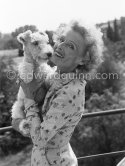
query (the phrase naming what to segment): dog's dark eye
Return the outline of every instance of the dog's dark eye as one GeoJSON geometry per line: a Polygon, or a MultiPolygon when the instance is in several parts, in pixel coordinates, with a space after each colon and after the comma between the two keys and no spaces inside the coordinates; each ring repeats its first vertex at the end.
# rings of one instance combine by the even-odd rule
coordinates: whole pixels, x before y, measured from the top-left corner
{"type": "Polygon", "coordinates": [[[38,41],[34,41],[33,44],[33,45],[38,46],[39,42],[38,41]]]}

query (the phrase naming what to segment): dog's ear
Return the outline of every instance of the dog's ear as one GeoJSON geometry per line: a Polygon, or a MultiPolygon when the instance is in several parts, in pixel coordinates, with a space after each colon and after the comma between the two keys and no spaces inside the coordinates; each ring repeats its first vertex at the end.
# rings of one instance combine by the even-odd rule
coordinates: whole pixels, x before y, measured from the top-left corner
{"type": "Polygon", "coordinates": [[[32,31],[30,30],[28,30],[24,32],[24,34],[26,38],[30,36],[32,33],[32,31]]]}
{"type": "Polygon", "coordinates": [[[17,36],[17,39],[20,43],[25,44],[25,43],[28,39],[28,37],[29,39],[31,34],[32,34],[31,30],[27,30],[26,32],[22,33],[17,36]]]}
{"type": "Polygon", "coordinates": [[[17,37],[18,42],[24,44],[25,42],[24,36],[22,32],[21,35],[20,33],[17,37]]]}
{"type": "Polygon", "coordinates": [[[39,32],[39,34],[43,36],[42,39],[43,40],[48,43],[49,41],[49,37],[47,33],[45,32],[39,32]]]}

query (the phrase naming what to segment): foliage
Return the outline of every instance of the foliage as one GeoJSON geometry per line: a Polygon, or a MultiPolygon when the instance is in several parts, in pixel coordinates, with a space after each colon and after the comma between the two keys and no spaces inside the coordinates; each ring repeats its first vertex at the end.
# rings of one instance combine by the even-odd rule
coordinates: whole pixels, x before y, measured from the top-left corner
{"type": "Polygon", "coordinates": [[[114,37],[113,34],[113,28],[110,26],[110,22],[108,22],[107,35],[108,39],[109,38],[112,42],[114,37]]]}
{"type": "Polygon", "coordinates": [[[117,24],[117,20],[115,18],[114,23],[114,42],[116,42],[120,40],[119,29],[117,24]]]}
{"type": "Polygon", "coordinates": [[[116,60],[116,59],[112,53],[107,49],[105,48],[103,59],[103,61],[102,63],[97,70],[96,77],[93,79],[89,81],[89,79],[86,88],[86,99],[90,99],[88,98],[93,94],[91,93],[103,94],[104,92],[104,90],[112,88],[113,93],[118,92],[121,88],[121,87],[124,83],[124,79],[123,75],[124,69],[125,69],[123,64],[116,60]]]}
{"type": "MultiPolygon", "coordinates": [[[[118,74],[117,76],[104,79],[93,79],[88,82],[86,88],[86,100],[85,107],[87,112],[103,111],[112,109],[125,107],[125,90],[124,85],[125,81],[124,77],[125,67],[124,68],[125,60],[125,40],[114,42],[107,40],[105,42],[106,47],[104,53],[104,60],[100,67],[98,68],[97,73],[110,75],[108,73],[118,74]]],[[[124,148],[125,136],[124,138],[125,132],[124,128],[125,124],[125,114],[120,114],[118,115],[113,115],[101,117],[82,119],[79,124],[76,128],[74,132],[73,136],[71,140],[71,144],[77,156],[83,156],[100,153],[104,153],[119,150],[123,150],[124,148]]],[[[15,66],[14,61],[10,58],[4,57],[0,59],[0,113],[0,127],[8,126],[11,125],[11,118],[10,110],[13,103],[15,101],[17,92],[19,87],[15,84],[16,78],[11,80],[7,78],[7,71],[11,70],[15,71],[15,66]]],[[[18,133],[14,131],[10,132],[0,134],[0,155],[8,155],[9,153],[16,152],[21,149],[26,145],[30,143],[29,139],[25,138],[18,133]]],[[[91,160],[92,159],[79,161],[79,166],[106,166],[104,165],[112,166],[116,165],[121,158],[111,157],[109,158],[103,158],[91,160]]],[[[9,48],[16,47],[20,48],[20,46],[16,46],[15,38],[17,34],[23,32],[25,28],[20,27],[13,32],[12,35],[8,35],[8,40],[4,37],[5,43],[5,48],[9,48]]],[[[48,35],[50,40],[50,44],[54,44],[52,40],[53,31],[46,31],[48,35]]],[[[1,38],[0,40],[0,47],[1,45],[1,38]]],[[[33,29],[36,30],[36,28],[33,29]]]]}
{"type": "Polygon", "coordinates": [[[115,61],[120,62],[124,62],[125,60],[125,40],[121,40],[123,41],[119,41],[115,43],[109,42],[111,41],[106,41],[105,44],[108,49],[109,53],[113,58],[114,56],[115,61]]]}
{"type": "Polygon", "coordinates": [[[4,34],[4,36],[3,34],[1,38],[0,36],[0,50],[4,50],[6,46],[6,44],[9,40],[13,39],[12,38],[11,34],[4,34]]]}
{"type": "Polygon", "coordinates": [[[1,107],[0,111],[1,115],[0,127],[5,126],[11,125],[10,124],[10,112],[9,112],[13,102],[14,102],[15,98],[16,98],[16,94],[18,89],[15,83],[15,79],[17,78],[11,79],[9,79],[7,74],[11,71],[16,73],[16,72],[13,67],[14,65],[14,63],[12,59],[7,57],[1,57],[0,62],[0,68],[1,72],[0,73],[0,92],[3,96],[3,98],[0,98],[0,109],[1,107]]]}
{"type": "MultiPolygon", "coordinates": [[[[125,115],[121,114],[117,115],[112,115],[108,116],[83,119],[81,120],[74,133],[71,142],[75,152],[78,156],[83,156],[101,153],[106,153],[119,150],[123,150],[125,147],[124,143],[125,141],[125,136],[124,138],[125,132],[124,128],[125,124],[125,115]]],[[[102,111],[119,108],[123,107],[120,104],[119,93],[113,93],[111,89],[108,89],[104,91],[104,94],[100,95],[96,94],[98,93],[93,93],[88,101],[86,101],[86,106],[87,112],[91,112],[102,111]]],[[[92,159],[84,160],[79,161],[79,165],[92,166],[106,166],[104,165],[112,166],[116,165],[116,164],[120,159],[121,158],[112,157],[108,158],[101,158],[90,160],[92,159]]]]}
{"type": "Polygon", "coordinates": [[[11,49],[16,49],[20,47],[20,45],[17,41],[17,39],[12,37],[12,38],[7,41],[4,46],[4,50],[11,49]]]}
{"type": "Polygon", "coordinates": [[[108,39],[111,41],[116,42],[121,40],[119,32],[119,28],[117,24],[117,20],[115,19],[113,22],[113,29],[110,25],[110,22],[108,22],[107,35],[108,39]]]}
{"type": "Polygon", "coordinates": [[[16,29],[15,30],[15,31],[10,34],[6,34],[2,35],[2,38],[0,33],[0,50],[9,49],[17,49],[22,50],[22,45],[18,42],[16,36],[17,38],[17,35],[24,32],[28,30],[32,30],[30,31],[34,32],[38,31],[37,27],[34,25],[24,25],[26,26],[22,26],[16,29]]]}
{"type": "MultiPolygon", "coordinates": [[[[11,124],[11,112],[10,112],[13,102],[15,101],[17,92],[19,87],[16,84],[16,77],[12,79],[9,79],[7,76],[8,71],[11,71],[16,73],[15,68],[16,66],[12,58],[5,57],[1,57],[0,60],[0,98],[0,127],[4,127],[12,125],[11,124]]],[[[1,133],[0,138],[0,156],[10,154],[8,153],[16,152],[23,148],[25,145],[29,144],[29,140],[25,138],[20,134],[14,131],[11,132],[1,133]]]]}
{"type": "Polygon", "coordinates": [[[24,25],[26,26],[22,26],[14,30],[16,31],[12,32],[12,35],[14,38],[18,36],[17,35],[24,32],[28,30],[32,30],[30,31],[34,32],[38,31],[37,27],[34,25],[24,25]]]}
{"type": "MultiPolygon", "coordinates": [[[[125,82],[124,74],[125,70],[124,63],[124,58],[125,52],[124,45],[124,41],[120,41],[115,43],[109,41],[105,41],[107,48],[104,53],[104,61],[98,69],[97,73],[118,73],[118,79],[94,79],[88,82],[86,89],[86,100],[85,104],[86,112],[92,112],[110,110],[118,108],[125,108],[125,90],[124,86],[125,82]]],[[[125,124],[125,114],[119,114],[117,115],[112,115],[108,116],[83,119],[81,120],[74,133],[71,142],[73,148],[77,156],[84,156],[101,153],[106,153],[119,150],[124,150],[125,148],[124,141],[125,143],[125,132],[124,128],[125,124]]],[[[116,165],[121,160],[122,156],[120,157],[115,157],[92,159],[84,160],[80,160],[79,163],[80,166],[84,165],[87,166],[106,166],[104,165],[112,166],[116,165]]]]}

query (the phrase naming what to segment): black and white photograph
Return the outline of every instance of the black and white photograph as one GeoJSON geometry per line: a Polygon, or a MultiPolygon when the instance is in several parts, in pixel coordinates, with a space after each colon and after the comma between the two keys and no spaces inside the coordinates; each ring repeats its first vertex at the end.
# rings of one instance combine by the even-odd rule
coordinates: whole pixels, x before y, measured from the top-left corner
{"type": "Polygon", "coordinates": [[[125,166],[125,0],[26,0],[0,0],[0,166],[125,166]]]}

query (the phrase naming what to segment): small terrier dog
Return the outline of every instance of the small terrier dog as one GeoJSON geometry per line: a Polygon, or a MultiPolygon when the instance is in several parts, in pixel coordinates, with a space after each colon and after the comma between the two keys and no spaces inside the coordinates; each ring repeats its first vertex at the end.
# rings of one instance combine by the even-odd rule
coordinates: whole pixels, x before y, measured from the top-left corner
{"type": "MultiPolygon", "coordinates": [[[[33,77],[33,75],[37,76],[37,82],[38,80],[41,84],[41,85],[40,89],[38,89],[36,94],[35,95],[35,101],[38,103],[42,103],[45,97],[47,90],[44,85],[45,83],[45,78],[46,80],[48,79],[46,78],[55,73],[55,68],[52,68],[47,64],[48,58],[53,52],[53,50],[51,46],[48,43],[49,40],[47,34],[43,33],[35,32],[33,33],[29,30],[25,32],[18,35],[17,40],[23,45],[24,55],[23,61],[19,66],[18,70],[19,72],[19,77],[26,83],[28,83],[32,81],[33,77]]],[[[11,111],[12,113],[12,118],[14,119],[21,118],[25,118],[24,107],[24,100],[25,96],[23,91],[21,87],[20,86],[19,91],[17,96],[17,100],[14,104],[11,111]]],[[[50,85],[49,82],[48,85],[50,85]]]]}

